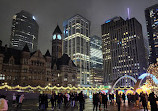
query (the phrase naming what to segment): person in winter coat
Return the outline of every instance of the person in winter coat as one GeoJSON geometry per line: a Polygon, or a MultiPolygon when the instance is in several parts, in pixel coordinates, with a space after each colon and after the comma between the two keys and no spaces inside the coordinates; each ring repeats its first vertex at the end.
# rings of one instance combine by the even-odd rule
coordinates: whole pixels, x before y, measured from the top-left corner
{"type": "Polygon", "coordinates": [[[143,93],[142,92],[141,97],[140,101],[141,101],[144,108],[144,111],[147,110],[148,111],[147,105],[147,101],[145,96],[147,96],[143,93]]]}
{"type": "Polygon", "coordinates": [[[50,99],[51,104],[52,106],[52,110],[54,110],[54,107],[55,97],[54,93],[53,93],[50,99]]]}
{"type": "Polygon", "coordinates": [[[99,100],[98,94],[96,93],[94,94],[93,95],[93,111],[95,110],[96,107],[96,111],[97,111],[98,104],[99,100]]]}
{"type": "Polygon", "coordinates": [[[104,106],[104,110],[105,109],[105,105],[107,110],[107,105],[108,99],[107,94],[104,93],[102,96],[102,102],[104,106]]]}
{"type": "Polygon", "coordinates": [[[62,102],[62,97],[60,93],[58,95],[58,99],[57,100],[59,109],[60,109],[62,102]]]}
{"type": "Polygon", "coordinates": [[[80,111],[83,111],[84,109],[84,101],[85,103],[83,92],[81,91],[78,96],[78,98],[80,105],[80,111]]]}
{"type": "Polygon", "coordinates": [[[0,97],[0,111],[8,111],[8,104],[6,98],[5,100],[6,96],[2,95],[0,97]]]}
{"type": "Polygon", "coordinates": [[[151,111],[158,111],[156,100],[154,92],[153,92],[149,94],[149,99],[151,107],[151,111]]]}
{"type": "Polygon", "coordinates": [[[102,99],[102,95],[100,91],[99,93],[99,110],[101,110],[102,99]]]}
{"type": "Polygon", "coordinates": [[[22,103],[24,99],[24,94],[21,94],[20,98],[19,96],[19,102],[17,106],[17,108],[21,108],[22,107],[22,103]]]}

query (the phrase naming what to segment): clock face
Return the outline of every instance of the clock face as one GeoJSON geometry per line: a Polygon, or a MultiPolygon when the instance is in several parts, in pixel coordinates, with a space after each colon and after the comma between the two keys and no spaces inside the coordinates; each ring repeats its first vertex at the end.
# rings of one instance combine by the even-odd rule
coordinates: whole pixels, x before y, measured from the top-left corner
{"type": "Polygon", "coordinates": [[[58,39],[61,39],[61,35],[59,33],[57,36],[58,39]]]}
{"type": "Polygon", "coordinates": [[[56,35],[53,35],[53,39],[56,39],[56,35]]]}

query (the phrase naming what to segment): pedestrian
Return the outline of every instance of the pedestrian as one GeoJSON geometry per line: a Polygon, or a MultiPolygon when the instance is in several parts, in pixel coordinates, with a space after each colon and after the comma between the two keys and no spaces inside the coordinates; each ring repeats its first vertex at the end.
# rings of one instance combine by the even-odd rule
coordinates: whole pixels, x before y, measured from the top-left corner
{"type": "Polygon", "coordinates": [[[39,104],[38,108],[40,111],[41,107],[42,95],[43,94],[40,94],[38,100],[39,100],[39,104]]]}
{"type": "Polygon", "coordinates": [[[104,93],[102,96],[102,102],[104,106],[104,111],[105,109],[105,105],[107,110],[107,107],[108,99],[107,94],[104,93]]]}
{"type": "Polygon", "coordinates": [[[41,110],[45,110],[45,95],[43,93],[41,96],[41,106],[40,104],[41,107],[40,108],[41,110]]]}
{"type": "Polygon", "coordinates": [[[62,100],[61,92],[60,94],[59,92],[57,100],[59,109],[61,108],[62,100]]]}
{"type": "Polygon", "coordinates": [[[118,107],[118,111],[120,111],[121,99],[121,94],[118,94],[118,91],[116,94],[116,102],[118,107]]]}
{"type": "Polygon", "coordinates": [[[122,97],[123,100],[125,105],[125,94],[123,92],[122,97]]]}
{"type": "Polygon", "coordinates": [[[0,98],[0,111],[8,111],[8,104],[6,98],[6,96],[5,95],[1,95],[0,98]]]}
{"type": "Polygon", "coordinates": [[[71,103],[71,107],[74,107],[75,105],[75,97],[73,93],[70,95],[71,103]]]}
{"type": "Polygon", "coordinates": [[[81,91],[78,96],[79,101],[80,105],[80,111],[83,111],[84,109],[84,104],[85,100],[84,102],[84,96],[82,91],[81,91]]]}
{"type": "Polygon", "coordinates": [[[15,93],[13,93],[12,102],[12,107],[16,108],[14,107],[16,107],[16,97],[15,93]]]}
{"type": "Polygon", "coordinates": [[[47,111],[48,105],[48,95],[46,94],[45,93],[44,98],[45,108],[47,111]]]}
{"type": "Polygon", "coordinates": [[[149,99],[151,107],[151,111],[158,111],[156,100],[156,98],[154,92],[153,92],[149,94],[149,99]]]}
{"type": "Polygon", "coordinates": [[[67,93],[65,93],[64,96],[64,103],[65,107],[67,107],[68,101],[67,97],[67,93]]]}
{"type": "Polygon", "coordinates": [[[99,100],[98,94],[96,93],[94,93],[93,96],[93,111],[94,111],[96,107],[96,111],[97,111],[98,104],[99,100]]]}
{"type": "Polygon", "coordinates": [[[147,105],[147,101],[144,93],[142,92],[141,96],[141,100],[140,100],[142,103],[144,110],[144,111],[147,110],[148,111],[147,105]]]}
{"type": "Polygon", "coordinates": [[[101,110],[102,99],[102,95],[100,91],[99,93],[99,110],[101,110]]]}
{"type": "Polygon", "coordinates": [[[24,99],[24,94],[21,94],[20,98],[19,96],[19,101],[17,107],[17,108],[21,108],[22,107],[22,103],[24,99]]]}
{"type": "Polygon", "coordinates": [[[136,92],[135,94],[136,106],[139,107],[139,94],[136,92]]]}
{"type": "Polygon", "coordinates": [[[50,99],[51,104],[52,108],[53,111],[54,109],[55,96],[54,93],[53,93],[50,99]]]}

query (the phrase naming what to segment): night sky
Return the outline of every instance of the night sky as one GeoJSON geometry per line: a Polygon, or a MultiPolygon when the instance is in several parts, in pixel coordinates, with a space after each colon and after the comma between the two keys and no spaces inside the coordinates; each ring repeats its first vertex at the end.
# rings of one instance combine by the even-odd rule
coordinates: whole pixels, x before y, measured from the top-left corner
{"type": "Polygon", "coordinates": [[[25,10],[29,12],[35,16],[36,20],[39,25],[38,50],[39,48],[42,52],[44,54],[48,48],[51,52],[51,37],[54,30],[57,24],[59,25],[61,29],[63,29],[63,25],[62,25],[64,20],[68,19],[76,14],[79,14],[91,21],[91,35],[96,35],[101,36],[101,24],[102,24],[107,20],[116,16],[120,16],[124,18],[125,20],[127,17],[127,8],[130,8],[130,18],[135,17],[142,24],[143,28],[143,34],[146,39],[147,36],[145,18],[144,12],[145,8],[146,8],[153,5],[158,3],[158,0],[0,0],[0,15],[1,13],[0,20],[0,38],[3,42],[3,45],[8,44],[9,46],[9,41],[10,37],[12,21],[12,16],[22,10],[25,10]]]}

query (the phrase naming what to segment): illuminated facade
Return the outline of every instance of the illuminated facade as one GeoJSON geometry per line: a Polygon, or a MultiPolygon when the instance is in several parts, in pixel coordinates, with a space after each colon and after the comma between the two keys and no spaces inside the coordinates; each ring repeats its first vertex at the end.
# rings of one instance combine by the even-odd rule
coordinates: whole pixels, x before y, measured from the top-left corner
{"type": "Polygon", "coordinates": [[[36,21],[35,22],[35,17],[30,14],[30,13],[23,10],[22,11],[14,15],[13,18],[11,32],[10,43],[10,47],[12,47],[16,49],[22,50],[26,43],[27,43],[28,46],[30,51],[32,52],[37,50],[38,40],[38,33],[39,27],[36,21]]]}
{"type": "Polygon", "coordinates": [[[86,19],[83,17],[79,15],[76,15],[74,16],[63,23],[64,29],[63,47],[63,53],[65,53],[69,55],[76,65],[78,69],[78,75],[77,80],[78,78],[78,84],[82,85],[85,84],[90,84],[90,35],[90,22],[86,19]]]}
{"type": "Polygon", "coordinates": [[[103,81],[103,62],[102,47],[102,38],[95,35],[91,37],[90,40],[90,63],[91,73],[92,79],[91,79],[93,86],[97,86],[102,85],[103,81]]]}
{"type": "Polygon", "coordinates": [[[147,28],[149,43],[149,64],[156,63],[156,59],[158,58],[158,4],[157,4],[155,5],[154,5],[150,7],[145,10],[145,14],[146,20],[147,28]]]}
{"type": "MultiPolygon", "coordinates": [[[[104,83],[106,84],[111,83],[118,78],[122,76],[127,75],[132,76],[137,79],[140,75],[141,74],[145,72],[147,67],[147,60],[145,54],[145,50],[143,37],[142,32],[142,27],[140,23],[134,18],[129,19],[125,20],[120,17],[113,17],[115,18],[106,21],[105,24],[102,25],[102,29],[103,55],[103,59],[104,79],[104,83]]],[[[118,85],[121,86],[132,86],[135,84],[129,79],[125,79],[122,79],[118,85]]]]}
{"type": "Polygon", "coordinates": [[[49,51],[47,51],[45,55],[42,55],[41,51],[39,50],[36,51],[31,53],[27,45],[26,44],[22,50],[12,49],[14,48],[9,48],[6,46],[0,46],[0,84],[6,83],[11,86],[22,85],[20,86],[25,86],[29,85],[33,86],[37,86],[39,85],[43,87],[49,85],[47,84],[52,84],[51,64],[51,57],[49,51]]]}

